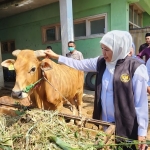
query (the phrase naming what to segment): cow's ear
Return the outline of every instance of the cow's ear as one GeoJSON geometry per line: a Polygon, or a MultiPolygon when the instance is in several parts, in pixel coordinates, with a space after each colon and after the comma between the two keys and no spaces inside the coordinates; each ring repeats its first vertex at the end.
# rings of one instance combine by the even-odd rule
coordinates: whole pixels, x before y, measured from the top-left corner
{"type": "Polygon", "coordinates": [[[16,50],[12,52],[12,55],[17,57],[17,55],[22,51],[20,50],[16,50]]]}
{"type": "Polygon", "coordinates": [[[15,63],[15,60],[13,59],[8,59],[4,61],[1,63],[1,66],[8,68],[11,67],[9,66],[15,63]]]}
{"type": "Polygon", "coordinates": [[[41,69],[45,71],[48,70],[52,69],[51,61],[48,59],[44,59],[43,61],[42,59],[41,65],[41,69]]]}
{"type": "Polygon", "coordinates": [[[38,50],[34,51],[34,52],[37,58],[38,57],[45,57],[46,55],[44,52],[44,50],[38,50]]]}

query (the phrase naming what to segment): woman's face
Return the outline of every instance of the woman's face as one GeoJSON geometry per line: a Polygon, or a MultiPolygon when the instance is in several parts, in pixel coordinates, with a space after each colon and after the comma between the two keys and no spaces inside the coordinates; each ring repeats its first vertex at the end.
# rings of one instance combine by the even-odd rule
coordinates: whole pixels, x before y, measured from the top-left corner
{"type": "Polygon", "coordinates": [[[103,44],[101,44],[102,51],[104,58],[106,61],[107,62],[111,62],[113,53],[111,49],[110,49],[106,46],[103,44]]]}

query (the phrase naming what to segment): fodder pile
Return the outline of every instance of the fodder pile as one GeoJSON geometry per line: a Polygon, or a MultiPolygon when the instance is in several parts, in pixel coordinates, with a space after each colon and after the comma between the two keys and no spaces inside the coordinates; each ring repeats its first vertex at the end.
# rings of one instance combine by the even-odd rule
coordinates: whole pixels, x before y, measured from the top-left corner
{"type": "Polygon", "coordinates": [[[100,131],[99,130],[95,136],[90,135],[88,131],[83,133],[83,131],[79,128],[74,126],[68,125],[63,117],[59,117],[58,112],[56,112],[41,110],[36,109],[31,111],[26,111],[24,115],[20,116],[13,117],[7,116],[0,116],[0,149],[7,150],[63,150],[95,150],[104,146],[104,142],[103,138],[106,136],[104,132],[100,131]]]}

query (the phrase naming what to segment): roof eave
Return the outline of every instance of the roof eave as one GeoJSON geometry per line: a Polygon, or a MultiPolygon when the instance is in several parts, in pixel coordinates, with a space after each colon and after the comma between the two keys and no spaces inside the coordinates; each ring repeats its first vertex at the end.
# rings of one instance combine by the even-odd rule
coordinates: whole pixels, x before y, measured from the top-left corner
{"type": "Polygon", "coordinates": [[[142,9],[150,15],[150,4],[149,0],[139,0],[139,2],[137,2],[142,8],[142,9]]]}
{"type": "Polygon", "coordinates": [[[141,0],[128,0],[126,1],[130,4],[139,2],[141,0]]]}

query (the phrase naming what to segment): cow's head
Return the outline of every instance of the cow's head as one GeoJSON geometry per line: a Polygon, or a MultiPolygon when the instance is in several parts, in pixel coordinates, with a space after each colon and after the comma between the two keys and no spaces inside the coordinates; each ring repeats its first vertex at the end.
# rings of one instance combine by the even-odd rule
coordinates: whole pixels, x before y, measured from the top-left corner
{"type": "Polygon", "coordinates": [[[16,60],[10,59],[6,60],[1,63],[2,66],[9,68],[10,65],[13,65],[16,72],[16,80],[14,88],[12,90],[12,95],[14,98],[18,98],[20,99],[25,98],[29,95],[24,90],[26,87],[34,83],[40,78],[41,74],[40,63],[42,62],[38,59],[45,56],[44,50],[39,50],[35,51],[31,50],[16,50],[12,52],[13,55],[17,57],[17,59],[16,60]]]}

